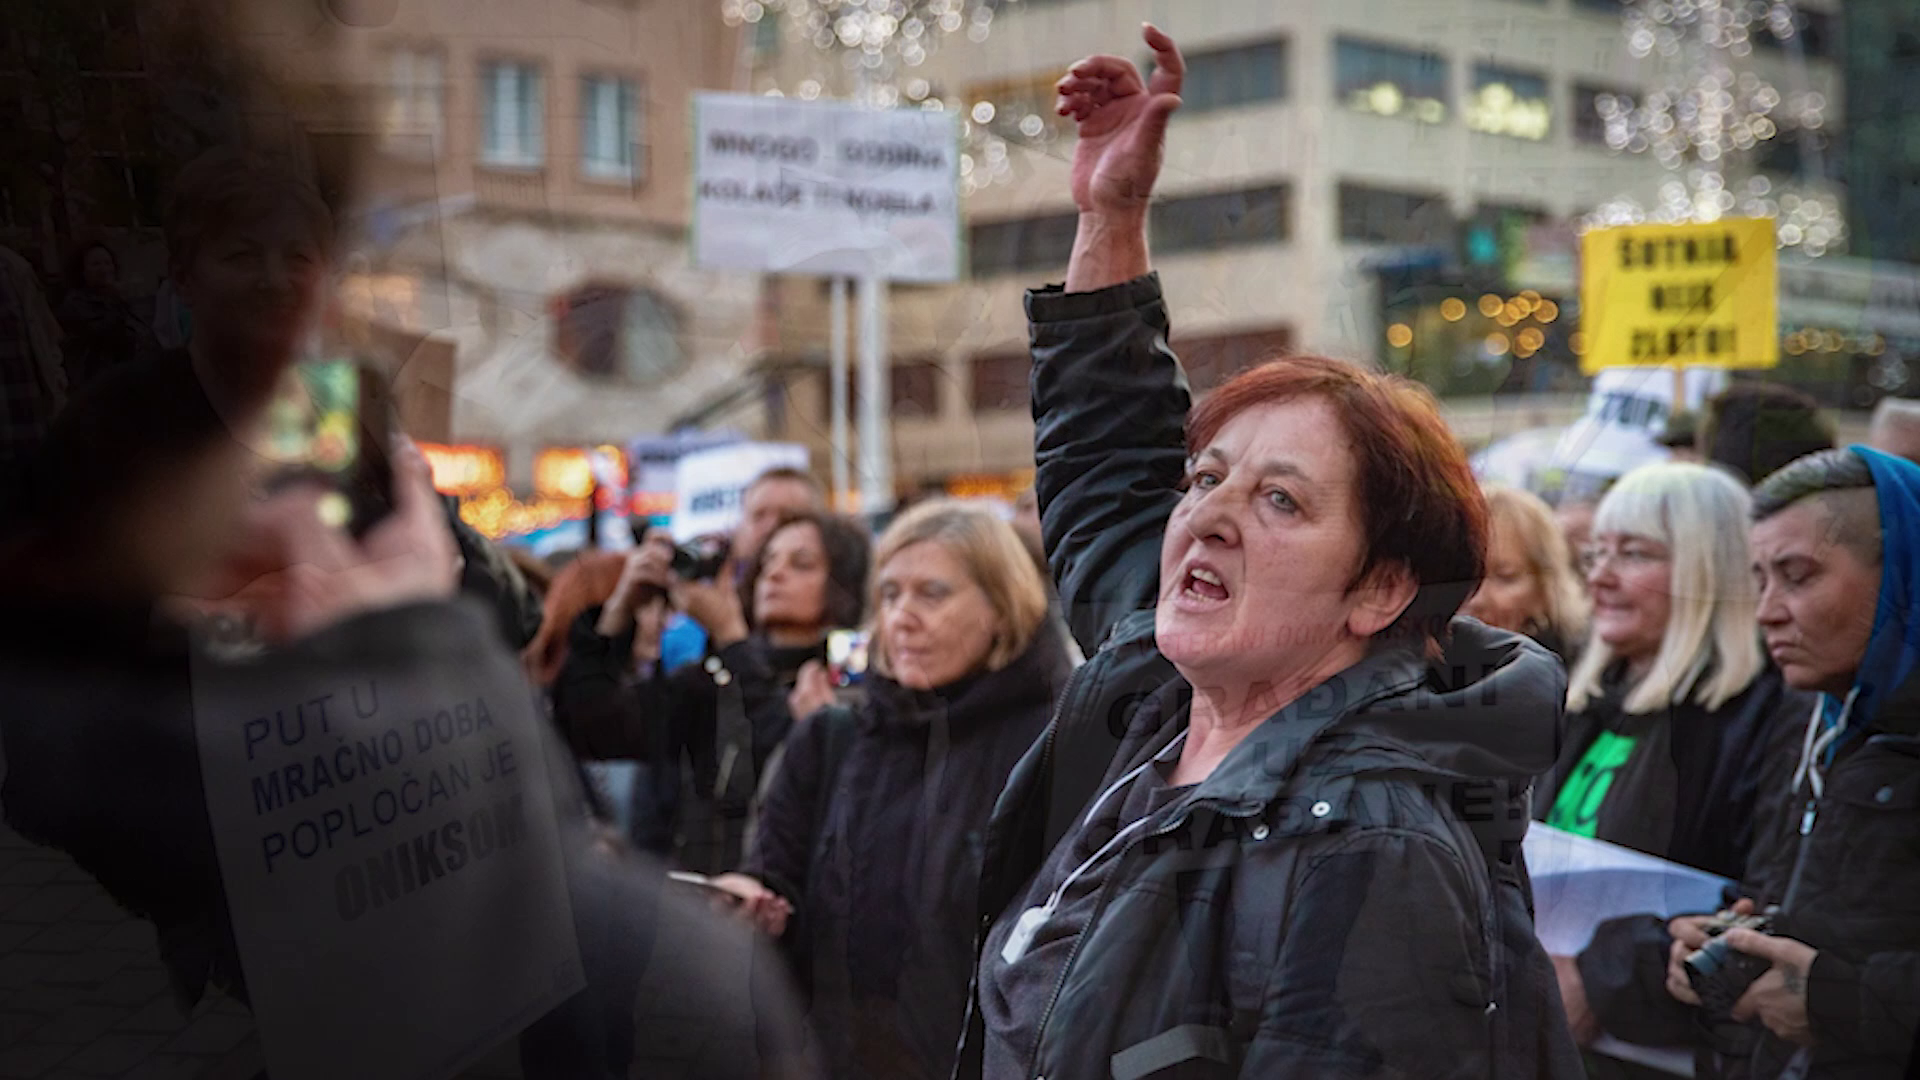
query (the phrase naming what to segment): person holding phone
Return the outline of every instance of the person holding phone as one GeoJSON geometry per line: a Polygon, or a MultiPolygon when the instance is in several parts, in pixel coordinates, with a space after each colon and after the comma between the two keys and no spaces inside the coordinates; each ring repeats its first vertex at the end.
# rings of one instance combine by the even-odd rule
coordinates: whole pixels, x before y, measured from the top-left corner
{"type": "Polygon", "coordinates": [[[808,512],[788,515],[770,532],[746,570],[754,617],[750,625],[729,562],[706,580],[681,580],[673,572],[673,546],[652,536],[632,553],[611,598],[574,619],[566,659],[553,686],[555,718],[580,756],[599,759],[634,759],[656,766],[660,800],[670,806],[678,866],[708,875],[733,868],[741,857],[749,810],[771,757],[795,725],[789,700],[807,664],[821,672],[829,630],[859,624],[868,556],[868,536],[858,524],[839,516],[808,512]],[[635,665],[636,653],[658,659],[661,598],[703,627],[710,647],[704,660],[665,673],[657,662],[635,665]]]}
{"type": "Polygon", "coordinates": [[[870,603],[873,619],[862,703],[819,711],[797,728],[767,794],[762,821],[742,871],[715,881],[741,898],[743,914],[785,944],[810,1003],[814,1030],[828,1075],[936,1080],[949,1076],[965,1010],[975,921],[972,915],[980,864],[977,840],[1005,778],[1041,729],[1071,667],[1061,640],[1047,627],[1047,595],[1039,573],[1011,527],[981,508],[939,500],[917,506],[897,519],[878,540],[870,603]]]}

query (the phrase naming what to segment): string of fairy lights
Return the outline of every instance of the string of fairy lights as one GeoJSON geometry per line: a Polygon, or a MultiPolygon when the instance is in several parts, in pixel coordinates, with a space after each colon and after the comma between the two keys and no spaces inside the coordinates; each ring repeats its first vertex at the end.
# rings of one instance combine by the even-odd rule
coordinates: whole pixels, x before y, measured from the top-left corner
{"type": "MultiPolygon", "coordinates": [[[[958,34],[976,45],[989,39],[997,12],[1021,0],[721,0],[721,14],[730,27],[755,26],[776,18],[783,24],[778,30],[839,58],[851,98],[880,107],[954,108],[962,112],[962,149],[959,166],[962,195],[1015,179],[1009,143],[1042,148],[1061,136],[1048,101],[946,100],[929,80],[914,73],[951,37],[958,34]]],[[[808,76],[792,88],[795,96],[811,101],[828,92],[825,78],[808,76]]]]}
{"type": "Polygon", "coordinates": [[[1595,225],[1714,221],[1732,215],[1775,218],[1778,244],[1815,257],[1843,247],[1846,236],[1844,216],[1835,195],[1806,184],[1779,181],[1753,167],[1753,157],[1771,140],[1794,136],[1808,174],[1821,172],[1816,138],[1827,123],[1828,101],[1817,89],[1798,88],[1785,92],[1740,62],[1752,55],[1757,37],[1767,34],[1790,53],[1803,47],[1799,15],[1787,0],[1638,0],[1623,7],[1627,48],[1653,74],[1652,87],[1637,101],[1625,94],[1600,94],[1594,101],[1609,147],[1619,152],[1649,155],[1675,175],[1660,185],[1658,199],[1650,206],[1622,196],[1600,205],[1586,220],[1595,225]]]}
{"type": "MultiPolygon", "coordinates": [[[[1770,140],[1819,133],[1828,123],[1829,103],[1817,89],[1782,90],[1743,63],[1763,35],[1792,51],[1801,21],[1790,0],[1630,0],[1621,6],[1627,48],[1649,71],[1651,88],[1640,95],[1602,93],[1593,100],[1609,148],[1619,153],[1648,155],[1672,173],[1649,204],[1624,195],[1605,201],[1584,218],[1585,225],[1714,221],[1732,215],[1775,218],[1779,245],[1814,257],[1845,246],[1845,217],[1835,195],[1813,184],[1778,179],[1754,167],[1752,159],[1770,140]]],[[[880,107],[955,108],[963,114],[962,194],[1015,179],[1010,144],[1041,148],[1066,136],[1042,95],[1016,94],[1001,99],[949,100],[916,71],[956,34],[977,45],[988,40],[998,15],[1021,0],[721,0],[721,12],[728,25],[747,28],[778,19],[777,31],[839,58],[850,96],[880,107]]],[[[806,77],[791,89],[795,96],[815,100],[828,92],[826,77],[806,77]]],[[[1818,174],[1818,151],[1802,141],[1800,153],[1811,154],[1818,174]]]]}

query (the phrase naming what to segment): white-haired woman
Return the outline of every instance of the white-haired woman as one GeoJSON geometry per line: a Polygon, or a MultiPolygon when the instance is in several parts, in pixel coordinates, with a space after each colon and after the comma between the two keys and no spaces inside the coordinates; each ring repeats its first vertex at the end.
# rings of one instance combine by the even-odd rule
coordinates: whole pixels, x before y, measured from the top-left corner
{"type": "MultiPolygon", "coordinates": [[[[1751,501],[1747,491],[1727,474],[1699,464],[1648,465],[1627,475],[1606,495],[1596,511],[1592,541],[1584,555],[1593,607],[1590,642],[1569,677],[1567,734],[1556,766],[1535,788],[1535,812],[1547,824],[1738,880],[1747,867],[1757,793],[1769,764],[1769,748],[1809,713],[1811,698],[1787,688],[1760,648],[1746,530],[1751,501]]],[[[1645,918],[1607,923],[1579,958],[1558,957],[1563,998],[1577,1035],[1590,1039],[1603,1030],[1634,1042],[1665,1044],[1674,1024],[1689,1021],[1633,983],[1631,957],[1637,949],[1669,948],[1664,920],[1645,918]]]]}

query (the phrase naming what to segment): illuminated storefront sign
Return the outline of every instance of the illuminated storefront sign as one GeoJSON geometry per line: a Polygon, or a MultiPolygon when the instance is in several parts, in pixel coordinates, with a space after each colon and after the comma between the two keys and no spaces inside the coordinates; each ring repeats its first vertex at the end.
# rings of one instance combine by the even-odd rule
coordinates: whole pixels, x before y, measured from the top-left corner
{"type": "Polygon", "coordinates": [[[498,448],[480,445],[447,445],[422,442],[416,444],[428,462],[435,489],[444,495],[470,496],[504,487],[505,469],[504,457],[498,448]]]}

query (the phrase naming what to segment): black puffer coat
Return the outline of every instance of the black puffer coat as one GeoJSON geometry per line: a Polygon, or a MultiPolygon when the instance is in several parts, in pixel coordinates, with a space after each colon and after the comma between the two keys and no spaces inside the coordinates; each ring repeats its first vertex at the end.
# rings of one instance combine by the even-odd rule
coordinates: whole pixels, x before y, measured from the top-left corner
{"type": "Polygon", "coordinates": [[[797,726],[768,794],[755,844],[744,870],[786,897],[796,909],[786,937],[804,989],[811,992],[812,1015],[826,1073],[834,1077],[943,1078],[949,1074],[966,1010],[981,851],[987,820],[1008,773],[1041,731],[1070,669],[1062,640],[1044,624],[1024,654],[1002,670],[972,677],[934,692],[914,692],[883,678],[870,677],[867,701],[855,711],[828,709],[797,726]]]}
{"type": "MultiPolygon", "coordinates": [[[[1532,933],[1529,880],[1519,847],[1527,828],[1528,783],[1555,759],[1564,669],[1536,644],[1459,619],[1445,658],[1431,666],[1413,649],[1385,648],[1286,707],[1249,735],[1193,793],[1159,809],[1113,854],[1090,919],[1045,1005],[1027,1075],[1062,1080],[1120,1077],[1573,1077],[1581,1074],[1548,962],[1532,933]]],[[[1155,276],[1089,294],[1030,293],[1039,492],[1048,551],[1071,627],[1093,654],[1072,680],[1044,739],[1015,769],[989,828],[979,914],[983,930],[1013,919],[1056,843],[1084,843],[1078,822],[1098,793],[1184,732],[1190,690],[1153,642],[1160,545],[1185,463],[1186,384],[1166,344],[1169,324],[1155,276]]],[[[958,1075],[980,1076],[985,1029],[976,1000],[958,1075]]]]}

